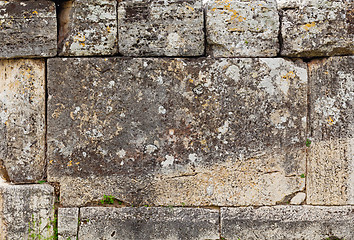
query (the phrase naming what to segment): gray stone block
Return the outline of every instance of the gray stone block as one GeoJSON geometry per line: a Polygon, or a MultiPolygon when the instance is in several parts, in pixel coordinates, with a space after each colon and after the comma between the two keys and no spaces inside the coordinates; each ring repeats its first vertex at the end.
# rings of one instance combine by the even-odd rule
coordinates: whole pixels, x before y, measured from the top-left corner
{"type": "Polygon", "coordinates": [[[254,1],[246,0],[213,0],[207,2],[206,28],[207,32],[208,54],[217,57],[269,57],[276,56],[279,51],[278,32],[279,34],[279,20],[276,2],[275,0],[258,0],[254,1]]]}
{"type": "Polygon", "coordinates": [[[335,205],[354,204],[354,108],[353,104],[354,100],[354,82],[353,78],[354,66],[354,56],[348,57],[333,57],[319,61],[313,61],[309,63],[309,71],[311,91],[310,100],[310,132],[312,142],[310,148],[308,166],[307,197],[307,203],[319,205],[335,205]]]}
{"type": "Polygon", "coordinates": [[[32,182],[42,179],[45,173],[45,158],[44,154],[45,144],[45,64],[44,60],[0,60],[0,165],[2,165],[2,177],[11,182],[32,182]]]}
{"type": "Polygon", "coordinates": [[[331,207],[315,206],[276,206],[272,207],[268,207],[254,208],[250,207],[232,208],[221,208],[221,236],[228,240],[237,240],[241,239],[256,240],[311,240],[338,239],[354,239],[354,207],[350,206],[331,207]]]}
{"type": "Polygon", "coordinates": [[[153,240],[192,240],[219,239],[219,210],[188,208],[155,208],[151,207],[135,208],[108,208],[92,207],[90,208],[80,208],[80,217],[81,221],[79,231],[79,239],[92,240],[101,239],[134,240],[138,239],[153,240]]]}
{"type": "Polygon", "coordinates": [[[282,12],[282,23],[281,30],[283,41],[283,45],[281,51],[281,56],[303,57],[328,56],[354,54],[354,18],[353,14],[354,2],[345,0],[308,0],[306,1],[292,1],[291,5],[281,4],[286,8],[282,12]]]}
{"type": "Polygon", "coordinates": [[[0,239],[49,239],[49,237],[53,236],[54,222],[54,190],[52,186],[46,184],[36,185],[11,185],[3,183],[0,183],[0,239]]]}
{"type": "Polygon", "coordinates": [[[186,0],[188,1],[174,0],[159,1],[151,0],[144,1],[138,0],[123,0],[119,2],[118,14],[119,30],[119,52],[125,56],[199,56],[204,54],[204,20],[201,0],[186,0]]]}
{"type": "Polygon", "coordinates": [[[58,15],[59,21],[59,34],[58,38],[59,56],[79,56],[102,55],[112,55],[117,53],[117,1],[115,0],[77,0],[73,1],[64,1],[58,5],[60,10],[58,15]]]}
{"type": "Polygon", "coordinates": [[[305,132],[307,111],[307,64],[279,59],[175,59],[72,58],[68,59],[49,59],[48,64],[48,178],[61,183],[61,202],[66,206],[83,204],[101,199],[104,194],[111,195],[131,205],[180,205],[184,203],[189,206],[212,205],[272,205],[284,200],[287,196],[304,189],[305,180],[299,176],[305,172],[305,132]]]}
{"type": "Polygon", "coordinates": [[[79,223],[79,208],[58,208],[58,240],[69,240],[67,239],[75,240],[77,239],[79,223]]]}
{"type": "Polygon", "coordinates": [[[0,1],[0,58],[29,57],[46,57],[55,56],[57,53],[57,24],[55,2],[48,0],[30,0],[26,1],[15,0],[11,1],[0,1]]]}

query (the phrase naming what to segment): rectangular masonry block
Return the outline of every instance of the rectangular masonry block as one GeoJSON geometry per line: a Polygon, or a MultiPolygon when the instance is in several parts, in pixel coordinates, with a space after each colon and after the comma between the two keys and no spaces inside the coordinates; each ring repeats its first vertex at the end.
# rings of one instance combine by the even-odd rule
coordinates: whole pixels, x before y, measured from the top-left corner
{"type": "Polygon", "coordinates": [[[204,54],[204,20],[201,0],[186,0],[188,1],[174,0],[159,1],[151,0],[144,1],[136,0],[123,0],[119,2],[118,14],[119,30],[119,52],[125,56],[199,56],[204,54]]]}
{"type": "Polygon", "coordinates": [[[70,1],[62,1],[59,5],[59,34],[58,38],[59,56],[79,56],[102,55],[112,55],[117,53],[117,0],[72,0],[70,1]]]}
{"type": "Polygon", "coordinates": [[[46,184],[36,185],[13,185],[2,183],[0,183],[0,240],[11,239],[52,239],[54,232],[54,188],[51,186],[46,184]]]}
{"type": "Polygon", "coordinates": [[[11,182],[31,182],[42,179],[45,173],[45,158],[44,154],[45,144],[45,64],[44,60],[0,60],[0,165],[2,165],[2,177],[11,182]]]}
{"type": "Polygon", "coordinates": [[[57,53],[57,30],[56,9],[54,1],[46,0],[34,0],[22,1],[18,0],[8,1],[0,0],[0,58],[29,57],[46,57],[55,56],[57,53]]]}
{"type": "Polygon", "coordinates": [[[346,57],[333,57],[320,61],[316,60],[309,63],[309,72],[311,89],[310,96],[310,107],[311,111],[310,124],[311,144],[308,164],[307,199],[307,203],[317,205],[335,205],[354,204],[354,108],[353,104],[354,100],[354,82],[353,78],[354,68],[354,56],[346,57]]]}
{"type": "Polygon", "coordinates": [[[281,32],[283,40],[281,52],[281,56],[302,57],[329,56],[354,54],[354,2],[349,0],[309,0],[305,1],[288,1],[293,3],[291,4],[285,1],[281,1],[280,7],[284,7],[281,15],[282,21],[281,32]]]}
{"type": "Polygon", "coordinates": [[[293,62],[282,59],[204,59],[167,59],[143,58],[135,59],[113,58],[48,59],[48,176],[51,181],[60,182],[61,203],[67,206],[80,205],[101,199],[104,194],[112,195],[130,205],[180,205],[184,203],[189,206],[212,205],[273,205],[304,189],[305,179],[300,177],[305,171],[305,133],[307,110],[307,66],[302,62],[293,62]]]}
{"type": "Polygon", "coordinates": [[[80,219],[79,218],[79,208],[58,208],[58,240],[66,240],[70,239],[75,240],[77,239],[79,223],[80,219]]]}
{"type": "Polygon", "coordinates": [[[134,240],[138,239],[151,240],[163,240],[167,239],[192,240],[219,239],[219,210],[188,208],[156,208],[152,207],[132,208],[86,207],[80,209],[80,216],[79,239],[91,240],[102,239],[134,240]]]}
{"type": "Polygon", "coordinates": [[[317,240],[354,239],[354,207],[350,206],[331,207],[315,206],[276,206],[272,207],[267,207],[255,208],[251,207],[229,208],[221,208],[221,235],[224,239],[231,240],[247,239],[252,240],[300,240],[317,240]]]}
{"type": "Polygon", "coordinates": [[[276,56],[280,49],[279,48],[278,34],[280,26],[276,0],[258,0],[254,1],[248,0],[210,0],[207,4],[206,27],[207,32],[208,54],[217,57],[269,57],[276,56]]]}

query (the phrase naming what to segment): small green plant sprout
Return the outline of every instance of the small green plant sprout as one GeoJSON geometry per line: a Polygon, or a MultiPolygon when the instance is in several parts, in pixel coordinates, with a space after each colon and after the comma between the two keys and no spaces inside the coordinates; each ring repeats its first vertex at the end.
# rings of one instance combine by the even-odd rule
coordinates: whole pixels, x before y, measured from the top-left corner
{"type": "Polygon", "coordinates": [[[311,140],[309,139],[307,139],[305,145],[307,146],[305,147],[310,147],[311,143],[311,140]]]}
{"type": "Polygon", "coordinates": [[[115,197],[111,195],[104,195],[102,200],[100,200],[101,204],[114,204],[115,197]]]}
{"type": "Polygon", "coordinates": [[[185,205],[185,203],[183,202],[181,202],[182,207],[186,206],[185,205]]]}
{"type": "Polygon", "coordinates": [[[305,174],[301,174],[300,176],[301,178],[305,178],[306,177],[305,174]]]}
{"type": "Polygon", "coordinates": [[[53,220],[49,219],[48,219],[47,223],[41,222],[43,221],[39,218],[37,221],[34,217],[34,215],[33,214],[30,223],[29,221],[28,235],[28,239],[31,240],[56,240],[58,239],[57,218],[55,214],[53,220]],[[46,224],[45,226],[43,225],[46,224]]]}
{"type": "Polygon", "coordinates": [[[117,199],[118,205],[122,205],[123,203],[123,202],[118,200],[117,199]]]}
{"type": "Polygon", "coordinates": [[[36,183],[41,184],[46,183],[46,181],[45,180],[41,180],[36,183]]]}
{"type": "Polygon", "coordinates": [[[246,39],[245,42],[245,44],[248,44],[249,43],[246,39]]]}

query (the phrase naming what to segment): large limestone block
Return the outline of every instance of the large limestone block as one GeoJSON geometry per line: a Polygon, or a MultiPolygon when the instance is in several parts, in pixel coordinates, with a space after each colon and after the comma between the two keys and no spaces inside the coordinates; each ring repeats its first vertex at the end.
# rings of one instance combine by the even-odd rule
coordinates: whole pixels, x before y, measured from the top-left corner
{"type": "Polygon", "coordinates": [[[299,176],[305,172],[305,134],[307,110],[307,65],[301,62],[293,62],[282,59],[175,59],[72,58],[68,59],[49,59],[48,64],[48,178],[61,184],[61,203],[65,205],[78,205],[101,199],[104,194],[112,195],[128,204],[171,205],[226,205],[272,205],[284,200],[288,196],[304,189],[305,180],[299,176]]]}
{"type": "Polygon", "coordinates": [[[3,183],[0,183],[0,240],[11,239],[52,239],[49,237],[53,236],[54,222],[54,190],[52,186],[46,184],[36,185],[11,185],[3,183]]]}
{"type": "Polygon", "coordinates": [[[40,179],[44,176],[45,160],[44,152],[45,146],[45,64],[44,60],[0,60],[0,165],[2,165],[2,177],[9,181],[16,182],[32,182],[40,179]]]}
{"type": "Polygon", "coordinates": [[[64,56],[78,56],[101,55],[114,55],[117,51],[117,0],[76,0],[74,1],[64,1],[59,4],[59,34],[58,39],[59,55],[64,56]]]}
{"type": "Polygon", "coordinates": [[[281,52],[281,56],[304,57],[327,56],[353,54],[354,52],[354,15],[353,17],[354,2],[350,0],[296,0],[291,1],[281,1],[280,7],[283,7],[281,32],[283,41],[281,52]]]}
{"type": "Polygon", "coordinates": [[[57,53],[57,29],[56,10],[54,1],[46,0],[30,0],[24,1],[16,0],[8,1],[0,0],[0,58],[27,57],[36,57],[40,56],[45,57],[55,56],[57,53]]]}
{"type": "Polygon", "coordinates": [[[354,207],[345,206],[335,207],[311,206],[275,206],[273,207],[268,207],[254,208],[250,207],[232,208],[221,208],[221,236],[228,240],[237,240],[241,239],[258,240],[281,240],[285,239],[290,240],[321,240],[350,239],[354,239],[354,207]]]}
{"type": "Polygon", "coordinates": [[[354,100],[354,82],[353,78],[354,66],[354,56],[349,57],[334,57],[321,61],[314,61],[309,64],[311,90],[310,105],[311,112],[310,123],[310,131],[312,139],[308,164],[307,203],[311,204],[330,205],[354,204],[354,108],[353,104],[354,100]]]}
{"type": "Polygon", "coordinates": [[[78,230],[80,218],[79,220],[79,208],[58,208],[58,240],[66,240],[70,239],[74,240],[77,239],[78,230]]]}
{"type": "Polygon", "coordinates": [[[248,0],[210,0],[207,4],[206,27],[207,32],[208,54],[217,57],[269,57],[276,56],[279,51],[279,45],[278,36],[280,24],[275,0],[258,0],[254,1],[248,0]]]}
{"type": "Polygon", "coordinates": [[[87,207],[80,209],[80,216],[79,239],[92,240],[101,239],[134,240],[138,239],[151,240],[163,240],[167,239],[192,240],[219,239],[219,210],[191,208],[156,208],[152,207],[132,208],[119,208],[87,207]]]}
{"type": "Polygon", "coordinates": [[[144,1],[138,0],[123,0],[119,2],[118,14],[119,30],[119,52],[125,56],[199,56],[204,54],[204,20],[201,0],[186,0],[188,1],[174,0],[159,1],[151,0],[144,1]]]}

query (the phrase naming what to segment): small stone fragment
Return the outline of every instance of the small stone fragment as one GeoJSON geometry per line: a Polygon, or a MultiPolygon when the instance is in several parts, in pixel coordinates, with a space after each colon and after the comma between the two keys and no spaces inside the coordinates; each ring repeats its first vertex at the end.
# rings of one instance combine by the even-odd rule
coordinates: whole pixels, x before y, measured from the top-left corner
{"type": "Polygon", "coordinates": [[[77,239],[79,220],[80,222],[79,215],[79,208],[58,208],[58,240],[66,240],[70,239],[74,240],[77,239]]]}
{"type": "Polygon", "coordinates": [[[269,57],[276,56],[279,51],[279,43],[278,39],[279,25],[279,20],[276,2],[275,0],[258,0],[254,1],[248,0],[212,0],[207,3],[206,29],[207,29],[208,54],[215,57],[269,57]]]}
{"type": "Polygon", "coordinates": [[[6,180],[17,183],[28,182],[33,182],[42,179],[45,173],[45,158],[44,154],[45,144],[45,64],[44,60],[36,60],[0,60],[0,161],[3,165],[3,176],[6,180]]]}
{"type": "Polygon", "coordinates": [[[136,0],[123,0],[119,2],[118,14],[119,30],[119,52],[125,56],[201,56],[204,52],[204,22],[201,0],[189,0],[185,1],[177,0],[168,0],[162,1],[148,0],[144,1],[136,0]]]}
{"type": "Polygon", "coordinates": [[[309,63],[310,78],[311,100],[310,104],[311,108],[310,129],[312,142],[309,148],[309,154],[307,184],[307,203],[315,205],[337,205],[354,204],[354,105],[354,80],[353,76],[354,68],[354,56],[347,56],[345,57],[333,57],[322,60],[316,60],[309,63]]]}
{"type": "Polygon", "coordinates": [[[250,239],[265,240],[272,240],[287,239],[295,240],[299,239],[308,240],[339,239],[354,239],[354,233],[353,229],[354,219],[354,206],[329,207],[317,206],[303,206],[281,206],[254,208],[252,207],[228,208],[221,208],[221,236],[228,240],[250,239]]]}
{"type": "Polygon", "coordinates": [[[353,16],[354,2],[346,0],[318,0],[294,1],[290,5],[281,3],[283,7],[281,21],[282,22],[281,31],[283,42],[281,52],[281,56],[300,57],[307,57],[326,56],[354,54],[354,18],[353,16]]]}
{"type": "Polygon", "coordinates": [[[112,55],[117,53],[117,1],[115,0],[72,0],[70,1],[64,1],[59,4],[59,34],[58,38],[59,56],[79,56],[102,55],[112,55]]]}
{"type": "Polygon", "coordinates": [[[300,192],[298,193],[291,199],[290,204],[294,205],[298,205],[304,202],[306,198],[306,193],[300,192]]]}
{"type": "Polygon", "coordinates": [[[33,185],[12,185],[4,183],[0,183],[0,239],[34,239],[30,236],[36,236],[36,239],[52,239],[54,232],[54,191],[53,187],[47,184],[33,185]]]}
{"type": "Polygon", "coordinates": [[[49,57],[57,55],[57,30],[56,9],[54,1],[47,0],[7,1],[1,0],[0,5],[0,58],[29,57],[49,57]]]}
{"type": "Polygon", "coordinates": [[[164,207],[158,208],[151,207],[133,208],[118,208],[86,207],[80,209],[80,216],[79,239],[91,240],[102,239],[115,239],[134,240],[139,239],[150,240],[157,239],[162,240],[167,239],[192,240],[219,239],[219,210],[191,208],[168,208],[164,207]]]}

